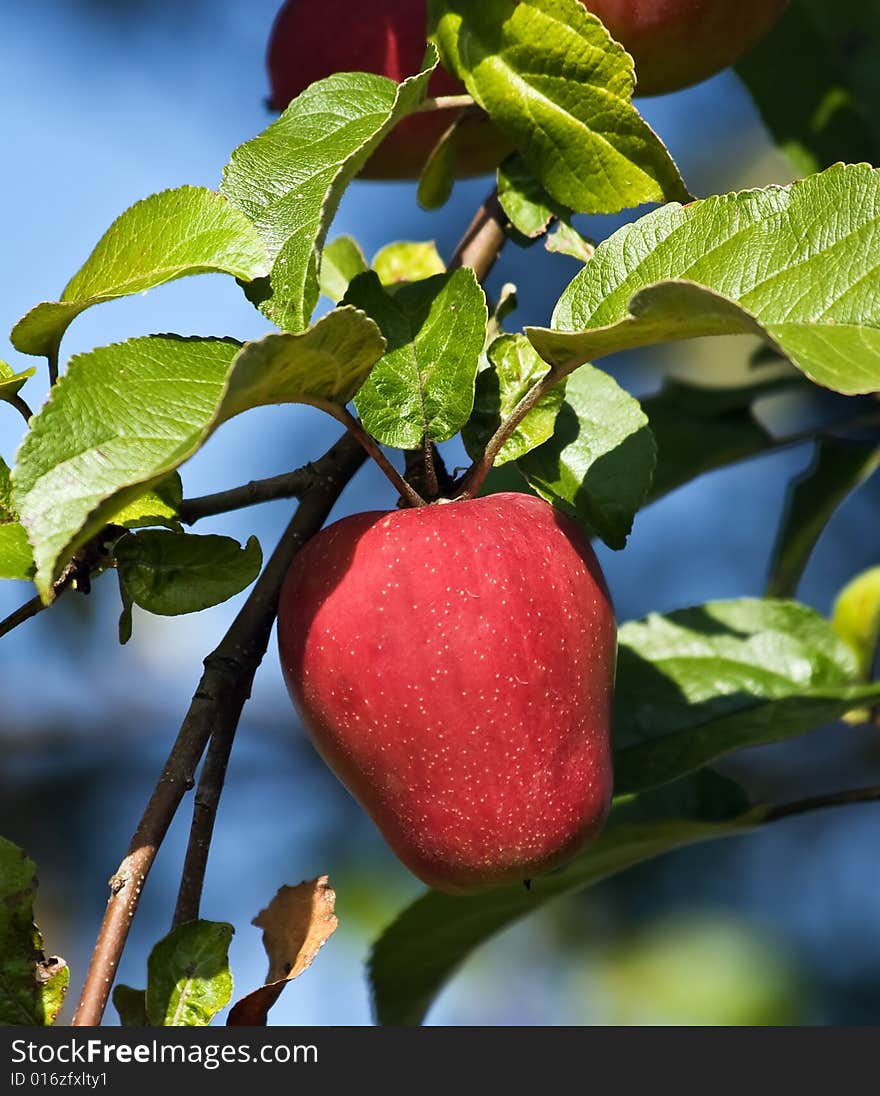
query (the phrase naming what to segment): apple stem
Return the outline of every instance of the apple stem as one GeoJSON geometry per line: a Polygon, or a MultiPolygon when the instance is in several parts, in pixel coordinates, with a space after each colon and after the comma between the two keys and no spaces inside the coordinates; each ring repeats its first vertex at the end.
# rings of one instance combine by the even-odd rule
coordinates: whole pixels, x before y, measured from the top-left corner
{"type": "Polygon", "coordinates": [[[522,397],[506,420],[501,425],[487,444],[482,456],[472,464],[461,480],[457,498],[473,498],[478,494],[500,451],[527,415],[549,391],[567,375],[568,370],[551,367],[545,375],[522,397]]]}
{"type": "Polygon", "coordinates": [[[342,405],[326,405],[326,409],[343,425],[374,461],[406,502],[409,507],[422,507],[428,504],[396,469],[385,455],[380,446],[364,428],[361,422],[342,405]]]}
{"type": "Polygon", "coordinates": [[[464,94],[434,97],[424,100],[417,109],[417,113],[426,113],[460,109],[465,109],[475,105],[474,100],[471,95],[464,94]]]}
{"type": "Polygon", "coordinates": [[[424,462],[426,481],[428,491],[430,498],[436,498],[439,494],[439,486],[437,472],[434,459],[434,445],[426,436],[423,443],[424,455],[424,462]]]}

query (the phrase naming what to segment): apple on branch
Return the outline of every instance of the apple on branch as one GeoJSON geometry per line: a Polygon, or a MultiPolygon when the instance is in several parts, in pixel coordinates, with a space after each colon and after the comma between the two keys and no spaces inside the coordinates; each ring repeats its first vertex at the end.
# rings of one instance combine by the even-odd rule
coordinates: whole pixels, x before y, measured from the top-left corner
{"type": "Polygon", "coordinates": [[[318,751],[371,816],[401,860],[427,884],[446,891],[465,892],[531,878],[565,861],[600,831],[608,811],[612,789],[610,722],[617,639],[613,608],[596,557],[582,531],[544,501],[525,494],[505,493],[394,511],[362,513],[334,523],[308,543],[293,563],[281,595],[278,623],[281,662],[291,696],[318,751]]]}
{"type": "MultiPolygon", "coordinates": [[[[368,71],[399,81],[418,72],[425,53],[427,16],[425,0],[287,0],[276,17],[269,41],[267,59],[273,108],[282,110],[311,83],[341,71],[368,71]]],[[[675,91],[706,79],[737,61],[771,29],[785,10],[787,0],[583,0],[583,5],[602,20],[612,35],[634,56],[637,78],[636,95],[653,95],[675,91]]],[[[429,155],[460,111],[453,108],[416,114],[403,120],[383,142],[361,173],[365,178],[417,179],[429,155]]],[[[460,131],[457,150],[457,173],[463,177],[493,172],[510,147],[491,125],[470,125],[460,131]]],[[[464,95],[464,85],[439,66],[428,87],[432,97],[464,95]]]]}

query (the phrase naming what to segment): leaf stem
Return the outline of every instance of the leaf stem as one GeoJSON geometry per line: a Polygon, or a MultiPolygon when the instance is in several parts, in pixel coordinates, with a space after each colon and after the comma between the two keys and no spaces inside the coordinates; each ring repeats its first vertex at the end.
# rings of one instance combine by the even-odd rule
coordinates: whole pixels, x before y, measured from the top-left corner
{"type": "Polygon", "coordinates": [[[17,410],[23,416],[26,425],[29,425],[30,420],[33,416],[33,412],[29,405],[22,396],[16,394],[7,398],[7,402],[17,410]]]}
{"type": "Polygon", "coordinates": [[[48,370],[50,386],[54,386],[58,379],[59,373],[59,361],[60,345],[55,345],[47,356],[48,364],[48,370]]]}
{"type": "Polygon", "coordinates": [[[364,462],[364,453],[356,441],[346,434],[314,466],[318,475],[312,489],[308,492],[245,603],[215,651],[205,659],[205,669],[173,747],[119,869],[110,881],[110,896],[74,1021],[74,1026],[95,1026],[101,1022],[116,971],[147,875],[184,794],[193,787],[195,770],[211,735],[233,735],[256,672],[266,650],[276,614],[282,583],[293,558],[310,537],[320,529],[342,490],[364,462]]]}
{"type": "Polygon", "coordinates": [[[394,467],[385,455],[380,446],[364,428],[361,422],[350,413],[344,405],[328,404],[324,408],[345,427],[380,468],[408,506],[415,508],[427,505],[425,501],[394,467]]]}
{"type": "Polygon", "coordinates": [[[449,110],[465,109],[476,105],[473,97],[467,94],[432,97],[424,100],[417,109],[416,113],[430,113],[449,110]]]}
{"type": "Polygon", "coordinates": [[[553,367],[522,397],[508,417],[499,427],[488,443],[481,457],[473,463],[461,480],[458,498],[472,498],[477,495],[496,458],[503,447],[523,420],[536,405],[565,375],[553,367]]]}

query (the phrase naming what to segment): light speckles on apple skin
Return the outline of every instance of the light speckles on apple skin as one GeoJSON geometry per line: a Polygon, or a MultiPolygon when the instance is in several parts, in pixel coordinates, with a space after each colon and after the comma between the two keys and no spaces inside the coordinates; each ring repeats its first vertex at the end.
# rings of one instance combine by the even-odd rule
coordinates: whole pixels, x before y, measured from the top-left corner
{"type": "Polygon", "coordinates": [[[616,638],[613,610],[596,558],[580,531],[543,501],[521,494],[501,494],[470,501],[388,513],[370,512],[341,520],[314,538],[297,557],[285,584],[279,614],[279,641],[283,669],[293,700],[318,750],[375,821],[399,857],[420,879],[442,890],[466,891],[532,877],[562,862],[602,828],[612,793],[610,718],[616,638]]]}

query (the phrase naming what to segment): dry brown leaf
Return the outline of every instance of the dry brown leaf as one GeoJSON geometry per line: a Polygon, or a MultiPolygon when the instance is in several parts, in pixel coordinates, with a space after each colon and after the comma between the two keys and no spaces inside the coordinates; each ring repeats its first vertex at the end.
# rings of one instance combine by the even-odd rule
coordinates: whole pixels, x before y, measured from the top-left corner
{"type": "Polygon", "coordinates": [[[296,978],[310,966],[322,946],[337,928],[338,922],[334,912],[336,894],[330,887],[327,875],[297,885],[281,887],[268,907],[260,912],[252,923],[263,930],[263,944],[270,962],[266,984],[239,1001],[231,1010],[227,1022],[227,1026],[265,1026],[268,1012],[288,982],[296,978]]]}

